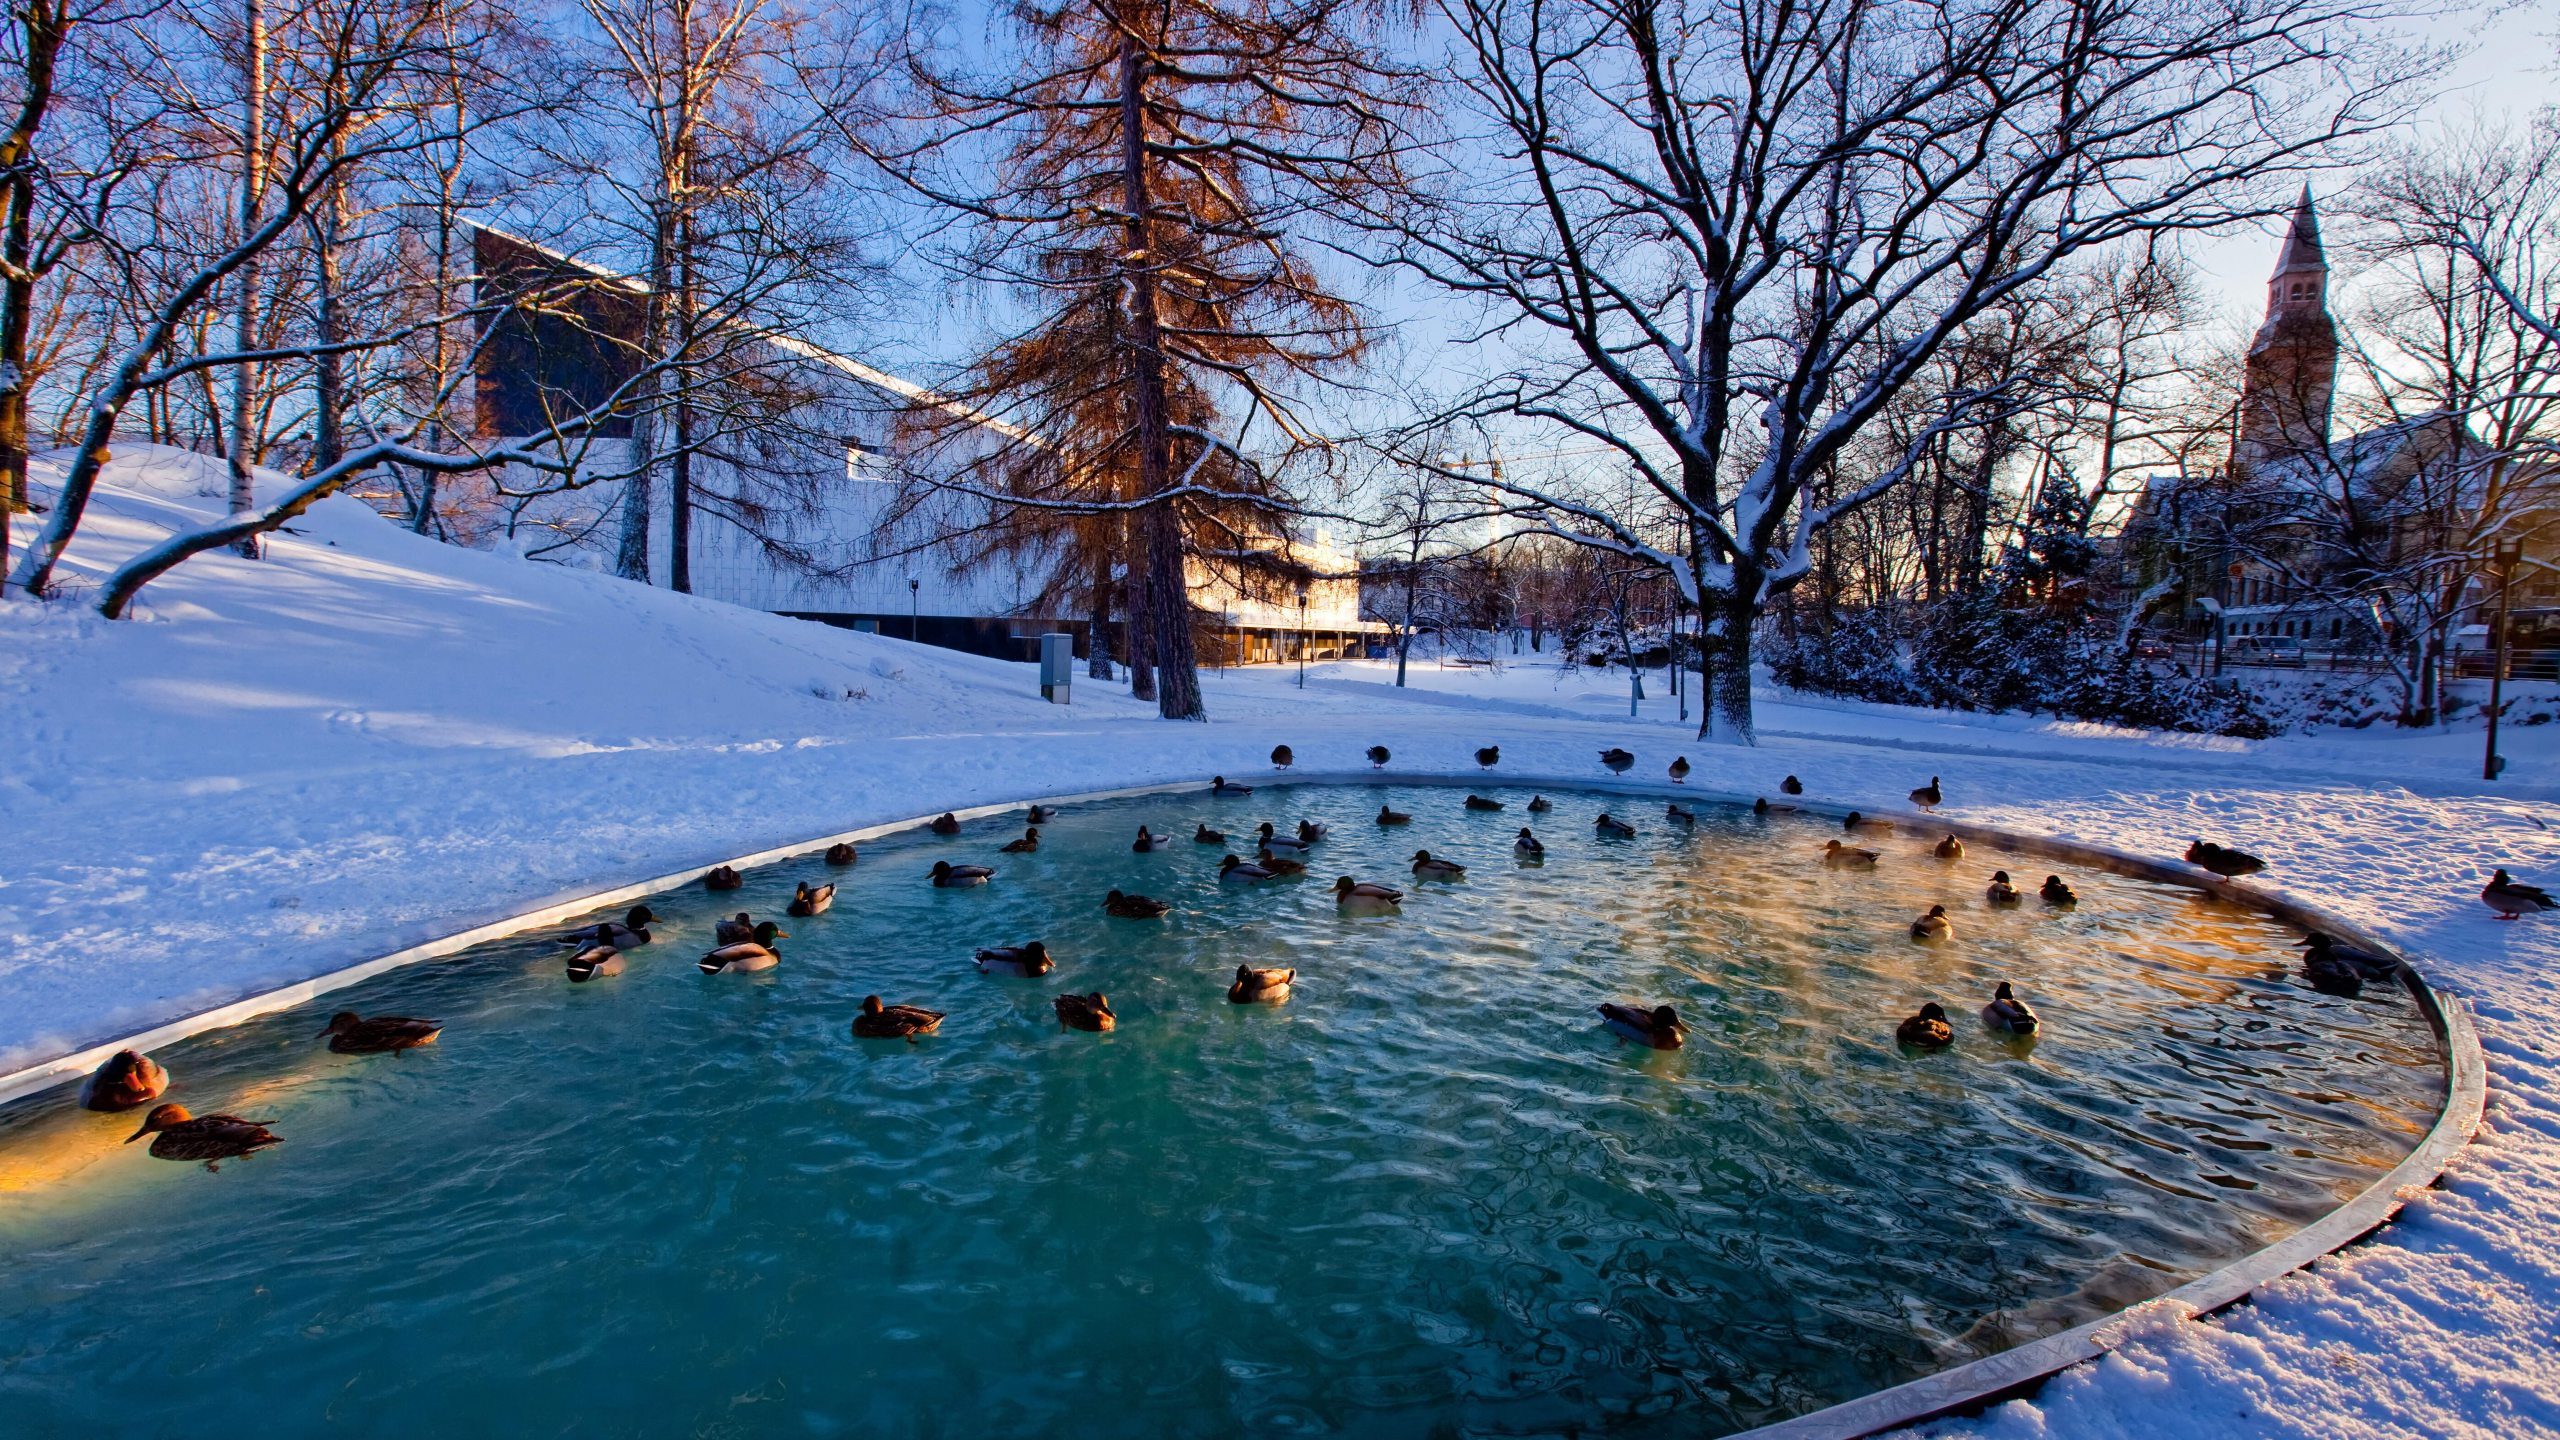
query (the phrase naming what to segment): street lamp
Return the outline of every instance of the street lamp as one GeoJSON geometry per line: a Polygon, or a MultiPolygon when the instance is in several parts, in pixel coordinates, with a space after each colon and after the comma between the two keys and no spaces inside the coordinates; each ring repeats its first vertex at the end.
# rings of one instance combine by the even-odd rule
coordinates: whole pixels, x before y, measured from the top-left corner
{"type": "Polygon", "coordinates": [[[1309,602],[1309,592],[1301,588],[1296,597],[1300,614],[1300,671],[1297,684],[1302,690],[1305,685],[1305,673],[1308,647],[1307,614],[1309,602]]]}
{"type": "Polygon", "coordinates": [[[920,579],[911,576],[908,581],[911,594],[911,628],[910,635],[911,643],[918,641],[920,625],[920,579]]]}
{"type": "Polygon", "coordinates": [[[2496,780],[2507,764],[2497,752],[2497,739],[2503,680],[2508,664],[2508,636],[2511,592],[2514,575],[2523,558],[2521,538],[2498,540],[2493,551],[2491,571],[2499,583],[2499,591],[2491,690],[2484,756],[2484,779],[2496,780]]]}

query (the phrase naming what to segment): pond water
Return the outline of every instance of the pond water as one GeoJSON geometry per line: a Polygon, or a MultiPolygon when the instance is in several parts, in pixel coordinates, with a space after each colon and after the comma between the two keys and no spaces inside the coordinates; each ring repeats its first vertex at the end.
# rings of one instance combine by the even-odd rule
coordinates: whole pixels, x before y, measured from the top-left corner
{"type": "Polygon", "coordinates": [[[2286,927],[2176,888],[2068,869],[2078,908],[1991,910],[1982,886],[2004,863],[2030,891],[2052,865],[1986,854],[1948,863],[1899,835],[1874,873],[1823,868],[1832,822],[1709,809],[1693,829],[1666,823],[1659,801],[1559,792],[1553,813],[1465,811],[1451,788],[1268,786],[1248,798],[1150,797],[1072,807],[1032,856],[997,856],[1021,817],[871,842],[844,872],[809,857],[754,872],[736,896],[689,888],[651,902],[672,920],[621,976],[572,986],[547,935],[497,942],[162,1050],[177,1103],[269,1121],[286,1143],[210,1174],[121,1144],[139,1118],[78,1113],[67,1087],[0,1110],[0,1409],[13,1436],[666,1435],[1064,1436],[1718,1434],[1821,1407],[2140,1300],[2285,1235],[2377,1178],[2432,1120],[2440,1081],[2433,1036],[2396,986],[2336,1000],[2299,981],[2286,927]],[[1331,823],[1305,880],[1225,886],[1193,827],[1331,823]],[[441,1042],[403,1056],[334,1056],[312,1037],[337,1008],[441,1018],[441,1042]],[[783,964],[755,976],[700,974],[712,917],[742,909],[784,920],[783,964]],[[1592,1010],[1608,999],[1677,1004],[1693,1032],[1677,1052],[1619,1045],[1592,1010]],[[950,1012],[922,1044],[852,1040],[847,1023],[865,994],[950,1012]],[[2005,978],[2045,1016],[2035,1044],[1991,1035],[1973,1012],[2005,978]],[[1062,963],[1037,981],[979,975],[971,949],[1038,937],[1062,963]],[[1238,962],[1303,972],[1286,1005],[1231,1006],[1223,992],[1238,962]],[[1400,915],[1345,917],[1324,887],[1344,872],[1406,890],[1400,915]],[[1893,1026],[1928,998],[1956,1017],[1952,1049],[1907,1054],[1893,1026]],[[1106,1036],[1060,1030],[1051,994],[1105,990],[1120,1020],[1106,1036]],[[782,919],[796,879],[842,883],[826,916],[782,919]],[[1173,901],[1163,922],[1106,918],[1110,887],[1173,901]],[[1461,881],[1413,882],[1405,859],[1420,846],[1471,865],[1461,881]],[[933,860],[997,865],[991,886],[931,889],[933,860]],[[1933,902],[1956,918],[1951,943],[1914,944],[1907,924],[1933,902]],[[1542,866],[1516,863],[1509,843],[1527,823],[1549,844],[1542,866]],[[1183,837],[1170,852],[1131,853],[1140,821],[1183,837]],[[1637,821],[1633,839],[1594,834],[1603,808],[1637,821]],[[1416,817],[1398,830],[1371,823],[1382,801],[1416,817]]]}

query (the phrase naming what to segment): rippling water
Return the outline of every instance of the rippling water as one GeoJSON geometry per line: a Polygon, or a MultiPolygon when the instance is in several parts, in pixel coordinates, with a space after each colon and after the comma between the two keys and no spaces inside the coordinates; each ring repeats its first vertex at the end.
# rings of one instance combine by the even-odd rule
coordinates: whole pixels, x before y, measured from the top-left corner
{"type": "Polygon", "coordinates": [[[652,903],[677,921],[619,977],[571,987],[546,939],[501,942],[160,1051],[187,1106],[269,1120],[288,1143],[211,1175],[119,1145],[137,1120],[72,1112],[68,1088],[0,1111],[0,1409],[14,1435],[673,1435],[1711,1435],[1826,1405],[2142,1299],[2292,1231],[2397,1162],[2433,1115],[2437,1060],[2424,1020],[2394,987],[2338,1001],[2296,980],[2285,927],[2169,887],[2069,870],[2079,909],[1989,911],[1981,886],[2005,862],[2029,889],[2051,867],[1988,856],[1940,863],[1919,836],[1890,839],[1878,873],[1827,872],[1814,860],[1831,824],[1716,812],[1686,833],[1634,798],[1558,793],[1553,814],[1468,814],[1448,788],[1267,788],[1246,799],[1149,799],[1076,807],[1030,856],[993,856],[1014,823],[866,844],[830,915],[793,922],[776,971],[706,978],[694,967],[716,913],[779,911],[815,857],[756,872],[736,897],[690,890],[652,903]],[[1193,825],[1334,824],[1305,881],[1223,888],[1193,825]],[[311,1036],[339,1007],[445,1019],[441,1043],[404,1056],[333,1057],[311,1036]],[[1677,1003],[1694,1032],[1682,1052],[1619,1047],[1590,1009],[1608,998],[1677,1003]],[[951,1013],[921,1045],[851,1041],[847,1021],[867,992],[951,1013]],[[1971,1013],[2006,978],[2047,1017],[2034,1045],[1993,1038],[1971,1013]],[[970,949],[1041,937],[1063,962],[1041,981],[979,976],[970,949]],[[1345,919],[1322,887],[1337,872],[1402,885],[1403,914],[1345,919]],[[1277,1009],[1223,1001],[1236,963],[1300,967],[1297,995],[1277,1009]],[[1929,997],[1956,1016],[1959,1043],[1935,1056],[1899,1052],[1892,1026],[1929,997]],[[1114,1035],[1061,1032],[1046,997],[1100,987],[1121,1015],[1114,1035]],[[1098,901],[1113,886],[1176,902],[1168,922],[1108,920],[1098,901]],[[998,864],[991,887],[938,892],[921,878],[935,858],[998,864]],[[1403,858],[1423,845],[1473,866],[1462,882],[1410,883],[1403,858]],[[1931,902],[1957,917],[1953,944],[1917,946],[1905,926],[1931,902]],[[1524,822],[1551,845],[1543,867],[1515,864],[1507,846],[1524,822]],[[1140,820],[1186,837],[1169,853],[1130,853],[1140,820]],[[1637,819],[1636,839],[1594,838],[1601,808],[1637,819]],[[1382,800],[1418,817],[1402,830],[1369,823],[1382,800]]]}

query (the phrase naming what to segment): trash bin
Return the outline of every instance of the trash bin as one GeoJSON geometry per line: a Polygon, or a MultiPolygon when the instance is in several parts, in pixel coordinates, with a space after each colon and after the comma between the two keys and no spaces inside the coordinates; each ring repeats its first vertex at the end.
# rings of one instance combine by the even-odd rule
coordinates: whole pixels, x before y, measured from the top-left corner
{"type": "Polygon", "coordinates": [[[1043,698],[1057,704],[1070,704],[1074,660],[1072,635],[1067,633],[1047,633],[1040,636],[1041,691],[1043,698]]]}

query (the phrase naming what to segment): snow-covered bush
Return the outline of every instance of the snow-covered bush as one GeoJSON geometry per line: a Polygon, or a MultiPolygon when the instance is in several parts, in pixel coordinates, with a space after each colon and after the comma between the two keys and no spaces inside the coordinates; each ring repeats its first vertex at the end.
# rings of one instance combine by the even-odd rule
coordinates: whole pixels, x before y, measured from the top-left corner
{"type": "Polygon", "coordinates": [[[1987,593],[1912,613],[1901,627],[1881,613],[1843,617],[1828,636],[1772,637],[1762,645],[1774,680],[1788,688],[1878,702],[1982,712],[2021,711],[2131,727],[2264,738],[2280,728],[2263,697],[2239,682],[2160,673],[2127,652],[2102,620],[2061,617],[2039,607],[2008,609],[1987,593]]]}

